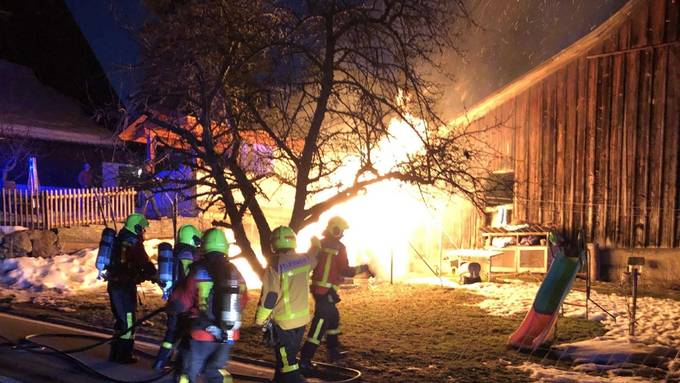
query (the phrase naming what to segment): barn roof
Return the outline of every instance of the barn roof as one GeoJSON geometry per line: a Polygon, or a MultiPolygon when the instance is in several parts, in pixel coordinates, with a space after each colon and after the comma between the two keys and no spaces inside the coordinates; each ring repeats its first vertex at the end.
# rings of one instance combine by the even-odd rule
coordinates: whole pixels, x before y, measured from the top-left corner
{"type": "Polygon", "coordinates": [[[453,120],[452,125],[462,125],[474,121],[491,110],[530,88],[530,87],[554,73],[566,64],[579,57],[586,54],[593,48],[611,34],[624,22],[629,18],[636,6],[646,0],[629,0],[621,9],[587,35],[561,51],[533,69],[480,101],[453,120]]]}

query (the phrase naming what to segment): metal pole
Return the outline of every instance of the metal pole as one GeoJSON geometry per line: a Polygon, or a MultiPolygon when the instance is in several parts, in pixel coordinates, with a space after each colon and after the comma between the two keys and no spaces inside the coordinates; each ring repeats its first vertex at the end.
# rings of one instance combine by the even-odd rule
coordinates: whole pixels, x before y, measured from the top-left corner
{"type": "Polygon", "coordinates": [[[390,283],[392,286],[393,282],[393,277],[394,259],[394,251],[395,250],[391,249],[390,258],[390,283]]]}
{"type": "Polygon", "coordinates": [[[632,305],[630,325],[630,330],[629,332],[631,336],[635,336],[636,309],[638,277],[638,269],[634,268],[631,275],[632,279],[632,298],[633,300],[632,305]]]}
{"type": "Polygon", "coordinates": [[[439,248],[439,274],[440,284],[443,288],[442,270],[443,262],[443,228],[441,224],[440,225],[439,248]]]}
{"type": "Polygon", "coordinates": [[[591,276],[590,274],[591,258],[591,254],[589,250],[586,250],[586,261],[587,265],[586,270],[586,291],[585,314],[586,321],[589,317],[589,305],[591,289],[591,285],[590,281],[591,276]]]}

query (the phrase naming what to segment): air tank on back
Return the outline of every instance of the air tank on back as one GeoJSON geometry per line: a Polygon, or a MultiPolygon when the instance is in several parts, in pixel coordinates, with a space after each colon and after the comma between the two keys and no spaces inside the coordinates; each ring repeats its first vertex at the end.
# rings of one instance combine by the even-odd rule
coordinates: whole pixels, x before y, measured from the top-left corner
{"type": "Polygon", "coordinates": [[[104,276],[104,272],[106,268],[110,265],[116,234],[115,230],[107,227],[102,232],[98,251],[96,259],[96,267],[98,271],[98,279],[100,279],[104,276]]]}
{"type": "Polygon", "coordinates": [[[220,319],[221,319],[220,323],[223,331],[226,332],[227,337],[226,342],[232,344],[238,339],[239,335],[238,331],[241,324],[241,315],[240,290],[239,281],[235,279],[226,280],[227,285],[220,289],[221,298],[220,319]]]}
{"type": "Polygon", "coordinates": [[[163,286],[163,300],[167,299],[172,287],[174,283],[174,278],[175,260],[173,254],[173,249],[172,245],[166,242],[164,242],[159,244],[158,249],[158,263],[159,279],[163,286]]]}

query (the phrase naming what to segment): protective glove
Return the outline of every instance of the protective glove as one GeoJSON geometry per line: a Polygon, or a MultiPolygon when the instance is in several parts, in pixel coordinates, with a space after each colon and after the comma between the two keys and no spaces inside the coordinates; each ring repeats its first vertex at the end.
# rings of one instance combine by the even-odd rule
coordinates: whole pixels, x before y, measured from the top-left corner
{"type": "Polygon", "coordinates": [[[276,339],[275,332],[273,327],[273,323],[269,320],[268,319],[262,328],[263,337],[263,341],[266,345],[270,347],[274,347],[276,344],[276,339]]]}
{"type": "Polygon", "coordinates": [[[375,277],[374,273],[372,272],[367,264],[363,264],[355,267],[356,274],[365,273],[366,273],[370,276],[368,277],[375,277]]]}
{"type": "Polygon", "coordinates": [[[315,236],[314,235],[311,239],[311,247],[314,248],[321,248],[321,242],[319,238],[315,236]]]}

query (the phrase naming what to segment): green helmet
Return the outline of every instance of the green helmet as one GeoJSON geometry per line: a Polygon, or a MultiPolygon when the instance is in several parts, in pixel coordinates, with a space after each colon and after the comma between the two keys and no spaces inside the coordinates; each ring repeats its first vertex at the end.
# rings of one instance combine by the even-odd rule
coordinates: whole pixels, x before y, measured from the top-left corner
{"type": "Polygon", "coordinates": [[[194,226],[190,224],[186,224],[181,226],[178,232],[178,242],[184,244],[196,247],[199,247],[201,243],[202,232],[194,226]]]}
{"type": "Polygon", "coordinates": [[[203,236],[201,240],[201,246],[202,250],[206,253],[213,252],[218,252],[224,254],[228,254],[229,245],[227,241],[226,237],[224,233],[221,229],[213,228],[206,231],[203,236]]]}
{"type": "Polygon", "coordinates": [[[139,235],[143,229],[149,226],[147,219],[141,214],[137,213],[133,213],[127,217],[125,223],[124,228],[133,233],[139,235]]]}
{"type": "Polygon", "coordinates": [[[296,235],[294,231],[289,227],[283,226],[279,226],[272,231],[270,238],[270,244],[272,251],[276,252],[282,250],[296,249],[296,235]]]}
{"type": "Polygon", "coordinates": [[[331,218],[328,222],[326,232],[335,237],[339,237],[342,236],[343,231],[349,229],[349,226],[346,220],[339,216],[336,216],[331,218]]]}

